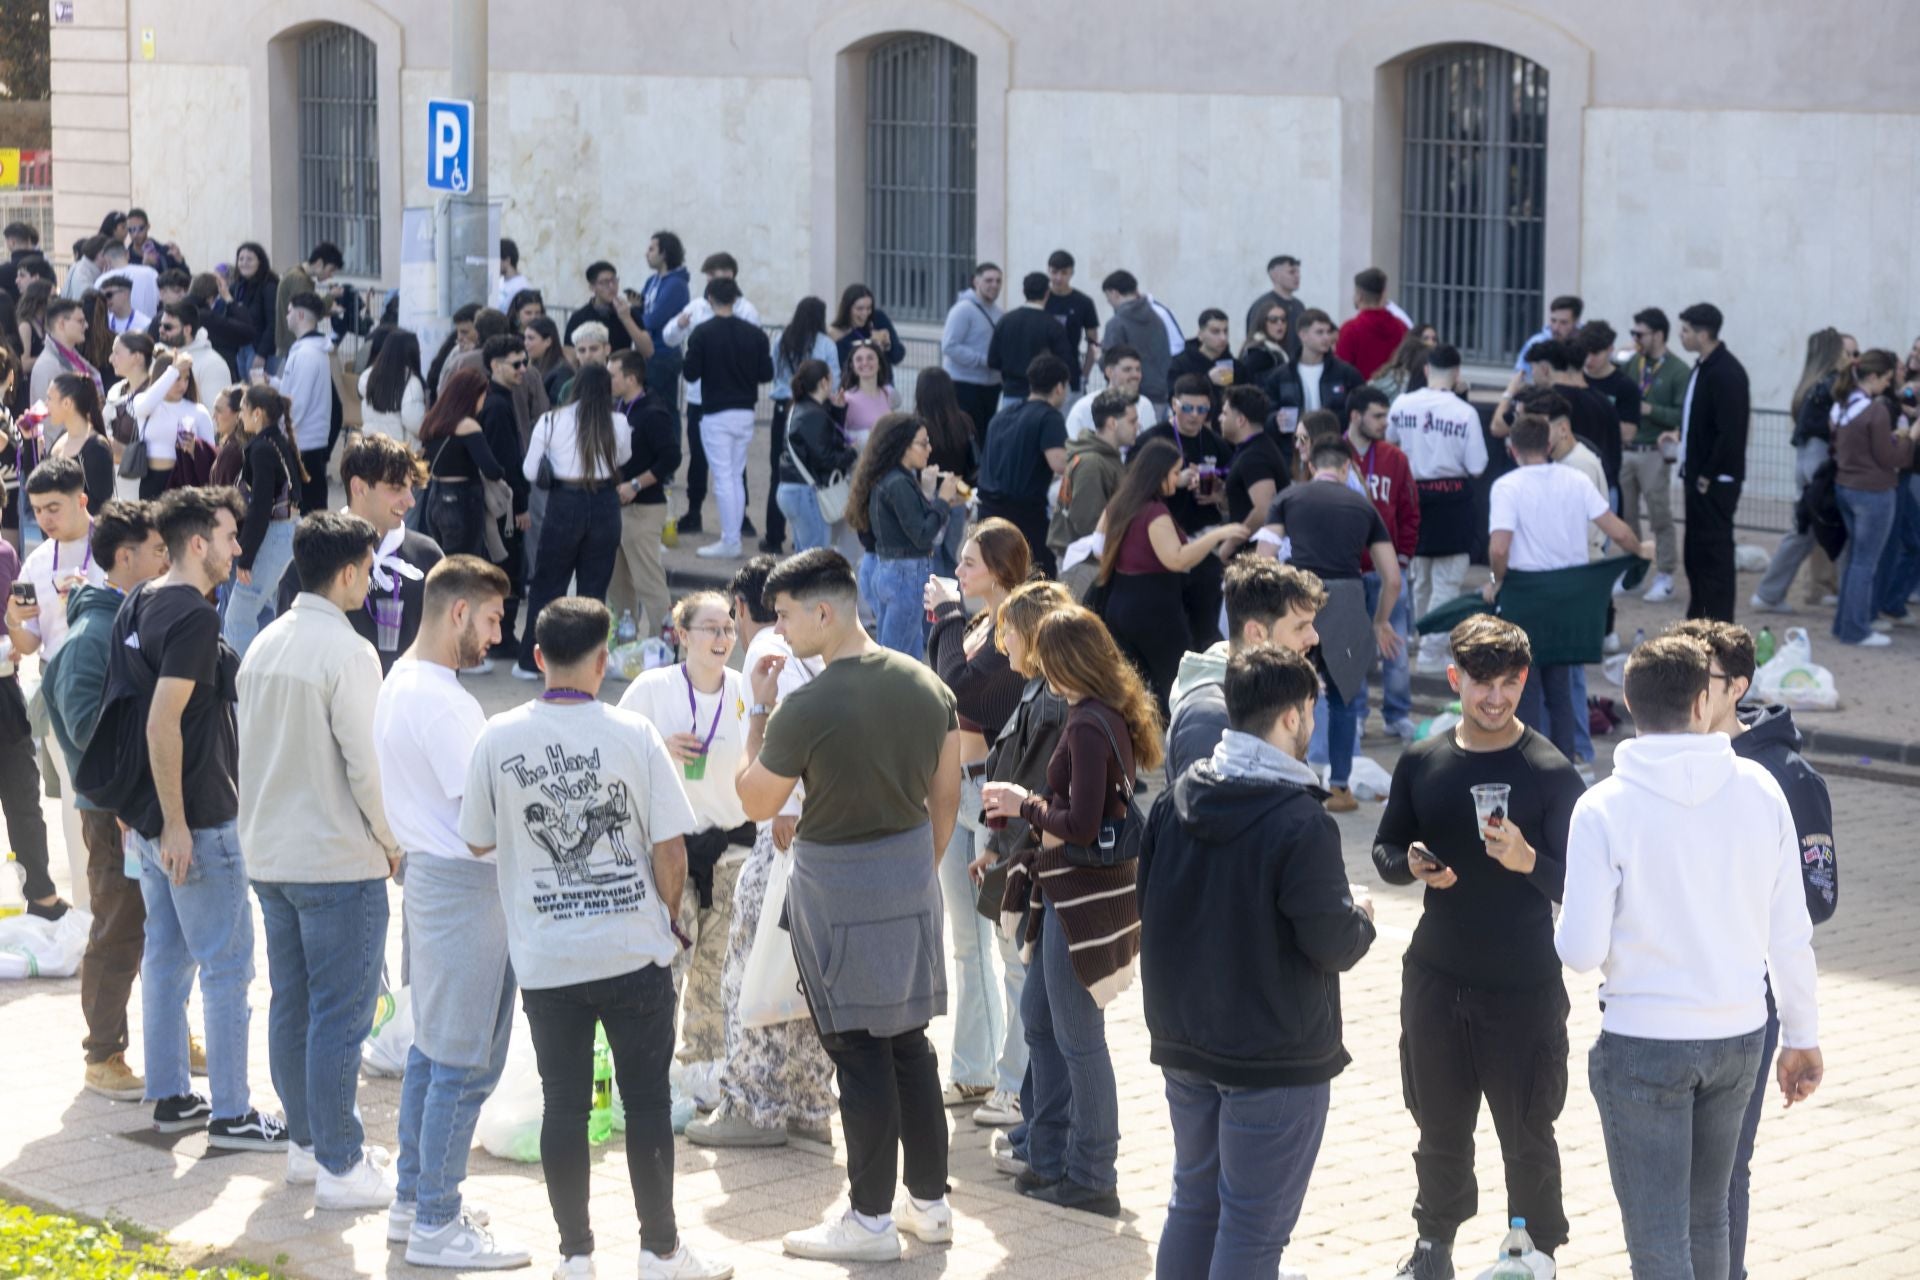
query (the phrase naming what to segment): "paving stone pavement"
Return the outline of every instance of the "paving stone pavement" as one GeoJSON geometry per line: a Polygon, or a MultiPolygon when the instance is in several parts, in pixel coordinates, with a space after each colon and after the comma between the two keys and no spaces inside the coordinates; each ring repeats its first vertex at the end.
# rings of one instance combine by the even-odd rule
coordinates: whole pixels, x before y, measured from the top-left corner
{"type": "MultiPolygon", "coordinates": [[[[1755,1158],[1751,1271],[1767,1280],[1844,1275],[1866,1279],[1920,1275],[1920,1143],[1920,935],[1910,886],[1912,787],[1839,777],[1833,781],[1842,872],[1840,913],[1817,934],[1827,1081],[1814,1100],[1787,1113],[1770,1101],[1755,1158]]],[[[200,1135],[164,1141],[148,1133],[145,1106],[109,1102],[83,1092],[78,980],[3,984],[0,997],[0,1094],[9,1101],[0,1131],[0,1191],[89,1216],[128,1220],[188,1245],[213,1247],[309,1279],[425,1275],[384,1242],[383,1216],[315,1213],[310,1190],[283,1185],[281,1157],[235,1152],[208,1157],[200,1135]]],[[[929,1248],[910,1241],[901,1265],[848,1268],[783,1258],[780,1235],[819,1219],[844,1192],[844,1167],[819,1149],[719,1152],[678,1144],[675,1204],[687,1238],[699,1249],[731,1259],[741,1277],[830,1277],[844,1274],[1112,1278],[1149,1276],[1164,1214],[1172,1148],[1159,1072],[1150,1065],[1137,986],[1108,1011],[1121,1098],[1120,1192],[1127,1213],[1115,1223],[1023,1201],[989,1166],[986,1133],[953,1112],[954,1245],[929,1248]]],[[[1318,1280],[1387,1277],[1412,1242],[1413,1126],[1401,1103],[1396,1047],[1400,957],[1421,910],[1416,891],[1379,885],[1367,855],[1378,807],[1339,819],[1351,879],[1372,886],[1381,930],[1375,949],[1343,983],[1346,1042],[1355,1062],[1334,1084],[1332,1116],[1288,1262],[1318,1280]]],[[[1598,1030],[1593,978],[1568,975],[1573,1000],[1571,1089],[1560,1129],[1572,1240],[1561,1253],[1561,1274],[1581,1280],[1623,1279],[1629,1272],[1583,1056],[1598,1030]]],[[[557,1242],[538,1166],[510,1164],[475,1150],[466,1194],[489,1210],[499,1232],[534,1249],[536,1276],[552,1267],[557,1242]]],[[[619,1141],[596,1150],[592,1189],[602,1277],[631,1274],[639,1246],[619,1141]]],[[[1480,1214],[1460,1232],[1460,1258],[1490,1262],[1504,1226],[1498,1147],[1485,1116],[1479,1125],[1480,1214]]],[[[260,1105],[274,1105],[265,1047],[267,990],[263,943],[253,991],[251,1078],[260,1105]]],[[[394,1144],[398,1081],[364,1078],[359,1097],[371,1141],[394,1144]]],[[[520,700],[526,688],[495,676],[482,691],[491,709],[520,700]]],[[[131,1009],[138,1067],[139,991],[131,1009]]],[[[944,1018],[933,1029],[943,1049],[950,1031],[944,1018]]],[[[398,929],[388,939],[397,969],[398,929]]]]}

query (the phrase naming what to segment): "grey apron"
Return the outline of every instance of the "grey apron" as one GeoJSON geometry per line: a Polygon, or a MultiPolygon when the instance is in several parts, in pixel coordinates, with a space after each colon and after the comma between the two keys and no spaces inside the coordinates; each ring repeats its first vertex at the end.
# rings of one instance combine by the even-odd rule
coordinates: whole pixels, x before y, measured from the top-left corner
{"type": "Polygon", "coordinates": [[[1355,578],[1325,581],[1329,601],[1315,619],[1321,662],[1329,681],[1347,702],[1356,698],[1376,652],[1371,615],[1367,612],[1364,581],[1355,578]]]}

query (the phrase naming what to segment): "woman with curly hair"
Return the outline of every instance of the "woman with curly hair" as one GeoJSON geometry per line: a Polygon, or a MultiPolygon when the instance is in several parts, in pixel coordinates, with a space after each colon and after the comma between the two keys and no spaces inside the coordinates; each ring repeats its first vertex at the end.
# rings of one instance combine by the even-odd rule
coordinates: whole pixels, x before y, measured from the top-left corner
{"type": "Polygon", "coordinates": [[[928,469],[932,446],[926,426],[913,414],[888,414],[875,425],[851,482],[847,517],[864,550],[859,572],[861,595],[876,618],[876,638],[885,646],[918,659],[925,659],[927,632],[921,594],[932,567],[932,556],[958,497],[956,478],[928,469]]]}

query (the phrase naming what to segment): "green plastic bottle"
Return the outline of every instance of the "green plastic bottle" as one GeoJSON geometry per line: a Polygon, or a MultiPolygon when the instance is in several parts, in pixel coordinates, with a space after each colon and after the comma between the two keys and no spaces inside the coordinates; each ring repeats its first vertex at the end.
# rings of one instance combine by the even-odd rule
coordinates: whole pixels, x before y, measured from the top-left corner
{"type": "Polygon", "coordinates": [[[589,1140],[596,1145],[607,1142],[612,1135],[612,1096],[613,1074],[610,1049],[603,1026],[596,1024],[593,1064],[593,1083],[592,1106],[589,1119],[589,1140]]]}
{"type": "Polygon", "coordinates": [[[1776,651],[1777,642],[1770,628],[1763,626],[1755,640],[1755,659],[1757,664],[1764,665],[1773,657],[1776,651]]]}

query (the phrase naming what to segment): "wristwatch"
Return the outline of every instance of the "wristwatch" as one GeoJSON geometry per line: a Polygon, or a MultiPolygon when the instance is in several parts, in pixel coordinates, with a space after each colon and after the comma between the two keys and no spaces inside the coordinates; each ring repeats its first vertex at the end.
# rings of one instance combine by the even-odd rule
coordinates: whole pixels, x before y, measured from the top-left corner
{"type": "Polygon", "coordinates": [[[770,704],[754,703],[748,710],[749,717],[762,717],[769,716],[773,708],[770,704]]]}

